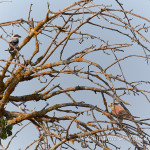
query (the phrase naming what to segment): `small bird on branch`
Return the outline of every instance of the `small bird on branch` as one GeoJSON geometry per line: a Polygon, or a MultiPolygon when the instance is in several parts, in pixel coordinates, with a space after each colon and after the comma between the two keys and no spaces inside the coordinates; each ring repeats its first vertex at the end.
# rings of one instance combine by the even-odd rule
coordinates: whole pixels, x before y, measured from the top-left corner
{"type": "Polygon", "coordinates": [[[111,103],[107,106],[111,107],[112,111],[111,112],[118,120],[121,124],[124,118],[125,119],[133,121],[135,117],[136,118],[140,118],[139,117],[133,116],[126,110],[120,106],[116,103],[111,103]]]}
{"type": "Polygon", "coordinates": [[[11,36],[9,43],[10,43],[9,46],[10,47],[9,50],[10,53],[14,51],[16,49],[18,49],[19,38],[21,38],[21,36],[17,34],[15,34],[11,36]]]}

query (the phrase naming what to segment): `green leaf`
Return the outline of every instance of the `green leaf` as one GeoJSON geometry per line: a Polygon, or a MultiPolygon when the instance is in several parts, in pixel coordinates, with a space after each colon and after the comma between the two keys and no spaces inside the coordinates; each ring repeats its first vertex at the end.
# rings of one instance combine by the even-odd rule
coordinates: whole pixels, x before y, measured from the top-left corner
{"type": "Polygon", "coordinates": [[[7,137],[7,135],[6,130],[2,130],[1,137],[2,139],[6,139],[7,137]]]}
{"type": "Polygon", "coordinates": [[[7,127],[6,127],[8,130],[12,130],[12,125],[7,125],[7,127]]]}
{"type": "Polygon", "coordinates": [[[7,130],[7,135],[10,136],[12,135],[12,131],[11,130],[7,130]]]}

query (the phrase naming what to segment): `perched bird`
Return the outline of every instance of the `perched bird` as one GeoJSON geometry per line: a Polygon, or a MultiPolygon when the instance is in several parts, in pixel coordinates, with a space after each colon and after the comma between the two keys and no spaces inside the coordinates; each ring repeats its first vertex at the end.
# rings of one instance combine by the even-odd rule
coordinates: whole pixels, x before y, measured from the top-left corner
{"type": "Polygon", "coordinates": [[[107,106],[111,107],[112,111],[111,112],[118,120],[121,124],[123,120],[124,119],[131,120],[135,120],[133,119],[138,117],[133,116],[126,110],[117,104],[115,103],[111,103],[107,106]]]}
{"type": "Polygon", "coordinates": [[[19,39],[21,36],[17,34],[15,34],[11,36],[9,43],[10,43],[9,46],[10,47],[9,50],[10,53],[14,51],[15,47],[17,50],[18,47],[19,39]]]}

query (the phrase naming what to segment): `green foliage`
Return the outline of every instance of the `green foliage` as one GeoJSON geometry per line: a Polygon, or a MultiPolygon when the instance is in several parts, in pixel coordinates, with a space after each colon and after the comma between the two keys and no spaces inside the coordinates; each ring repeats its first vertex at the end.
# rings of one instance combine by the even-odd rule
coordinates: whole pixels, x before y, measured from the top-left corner
{"type": "Polygon", "coordinates": [[[6,139],[7,137],[12,135],[12,125],[8,125],[7,123],[7,119],[5,119],[3,118],[1,122],[1,130],[0,128],[1,132],[0,137],[2,139],[6,139]]]}

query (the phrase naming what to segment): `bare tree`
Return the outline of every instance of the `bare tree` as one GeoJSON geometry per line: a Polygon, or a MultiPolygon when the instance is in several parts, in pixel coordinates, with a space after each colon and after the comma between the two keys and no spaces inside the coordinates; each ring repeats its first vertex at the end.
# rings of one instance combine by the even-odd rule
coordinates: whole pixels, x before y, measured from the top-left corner
{"type": "MultiPolygon", "coordinates": [[[[148,95],[150,93],[149,88],[145,89],[145,85],[149,85],[149,81],[130,81],[123,72],[128,68],[123,68],[121,63],[131,58],[140,58],[149,61],[149,52],[150,50],[148,45],[150,42],[147,36],[150,20],[132,12],[124,9],[123,5],[117,0],[113,1],[119,6],[115,9],[112,5],[102,4],[98,1],[94,0],[79,0],[69,5],[63,9],[57,12],[52,11],[48,3],[47,13],[42,21],[35,21],[35,19],[30,17],[32,12],[32,4],[29,9],[28,20],[20,19],[8,22],[0,23],[1,30],[4,34],[0,36],[2,42],[10,44],[7,38],[11,34],[7,31],[9,26],[18,28],[26,33],[26,37],[24,37],[18,48],[14,48],[14,52],[10,54],[9,59],[0,59],[1,63],[0,86],[0,99],[1,139],[5,139],[12,135],[10,140],[6,146],[0,145],[4,150],[8,149],[18,133],[22,134],[22,130],[30,124],[36,127],[39,136],[26,147],[26,150],[33,146],[36,149],[50,150],[61,149],[76,149],[80,146],[81,148],[94,149],[101,148],[105,150],[114,149],[120,149],[120,145],[109,139],[111,137],[120,138],[130,143],[134,148],[139,150],[143,149],[148,150],[150,134],[146,132],[150,127],[149,118],[138,118],[120,122],[118,116],[115,116],[108,107],[108,102],[117,103],[131,115],[130,110],[128,110],[129,101],[125,100],[125,96],[138,95],[143,95],[148,102],[150,102],[148,95]],[[85,95],[84,91],[90,91],[86,95],[93,93],[99,95],[94,100],[99,102],[99,105],[93,105],[93,99],[89,103],[86,101],[81,101],[79,97],[79,91],[85,95]],[[40,86],[34,87],[35,91],[25,95],[24,92],[26,82],[33,87],[33,83],[40,83],[40,86]],[[125,52],[129,49],[134,49],[135,46],[142,50],[143,55],[125,52]],[[42,100],[43,102],[39,110],[35,110],[31,107],[29,102],[35,103],[35,108],[42,100]],[[22,93],[18,96],[13,94],[18,86],[22,88],[22,93]],[[22,125],[16,133],[12,133],[12,127],[19,125],[22,125]],[[30,49],[31,41],[35,40],[35,49],[30,49]],[[13,111],[7,110],[8,103],[14,107],[13,111]],[[118,40],[113,41],[112,35],[113,33],[118,40]],[[24,50],[28,52],[28,56],[24,56],[24,50]],[[63,93],[66,97],[61,100],[63,93]],[[59,104],[54,100],[60,99],[59,104]],[[48,41],[49,45],[45,44],[44,41],[48,41]],[[142,24],[134,24],[139,21],[142,24]],[[66,101],[66,99],[70,99],[70,102],[66,101]],[[114,67],[117,68],[114,73],[114,67]],[[69,80],[67,84],[63,83],[69,80]],[[26,119],[26,124],[23,123],[26,119]]],[[[139,114],[132,115],[138,116],[139,114]]]]}

